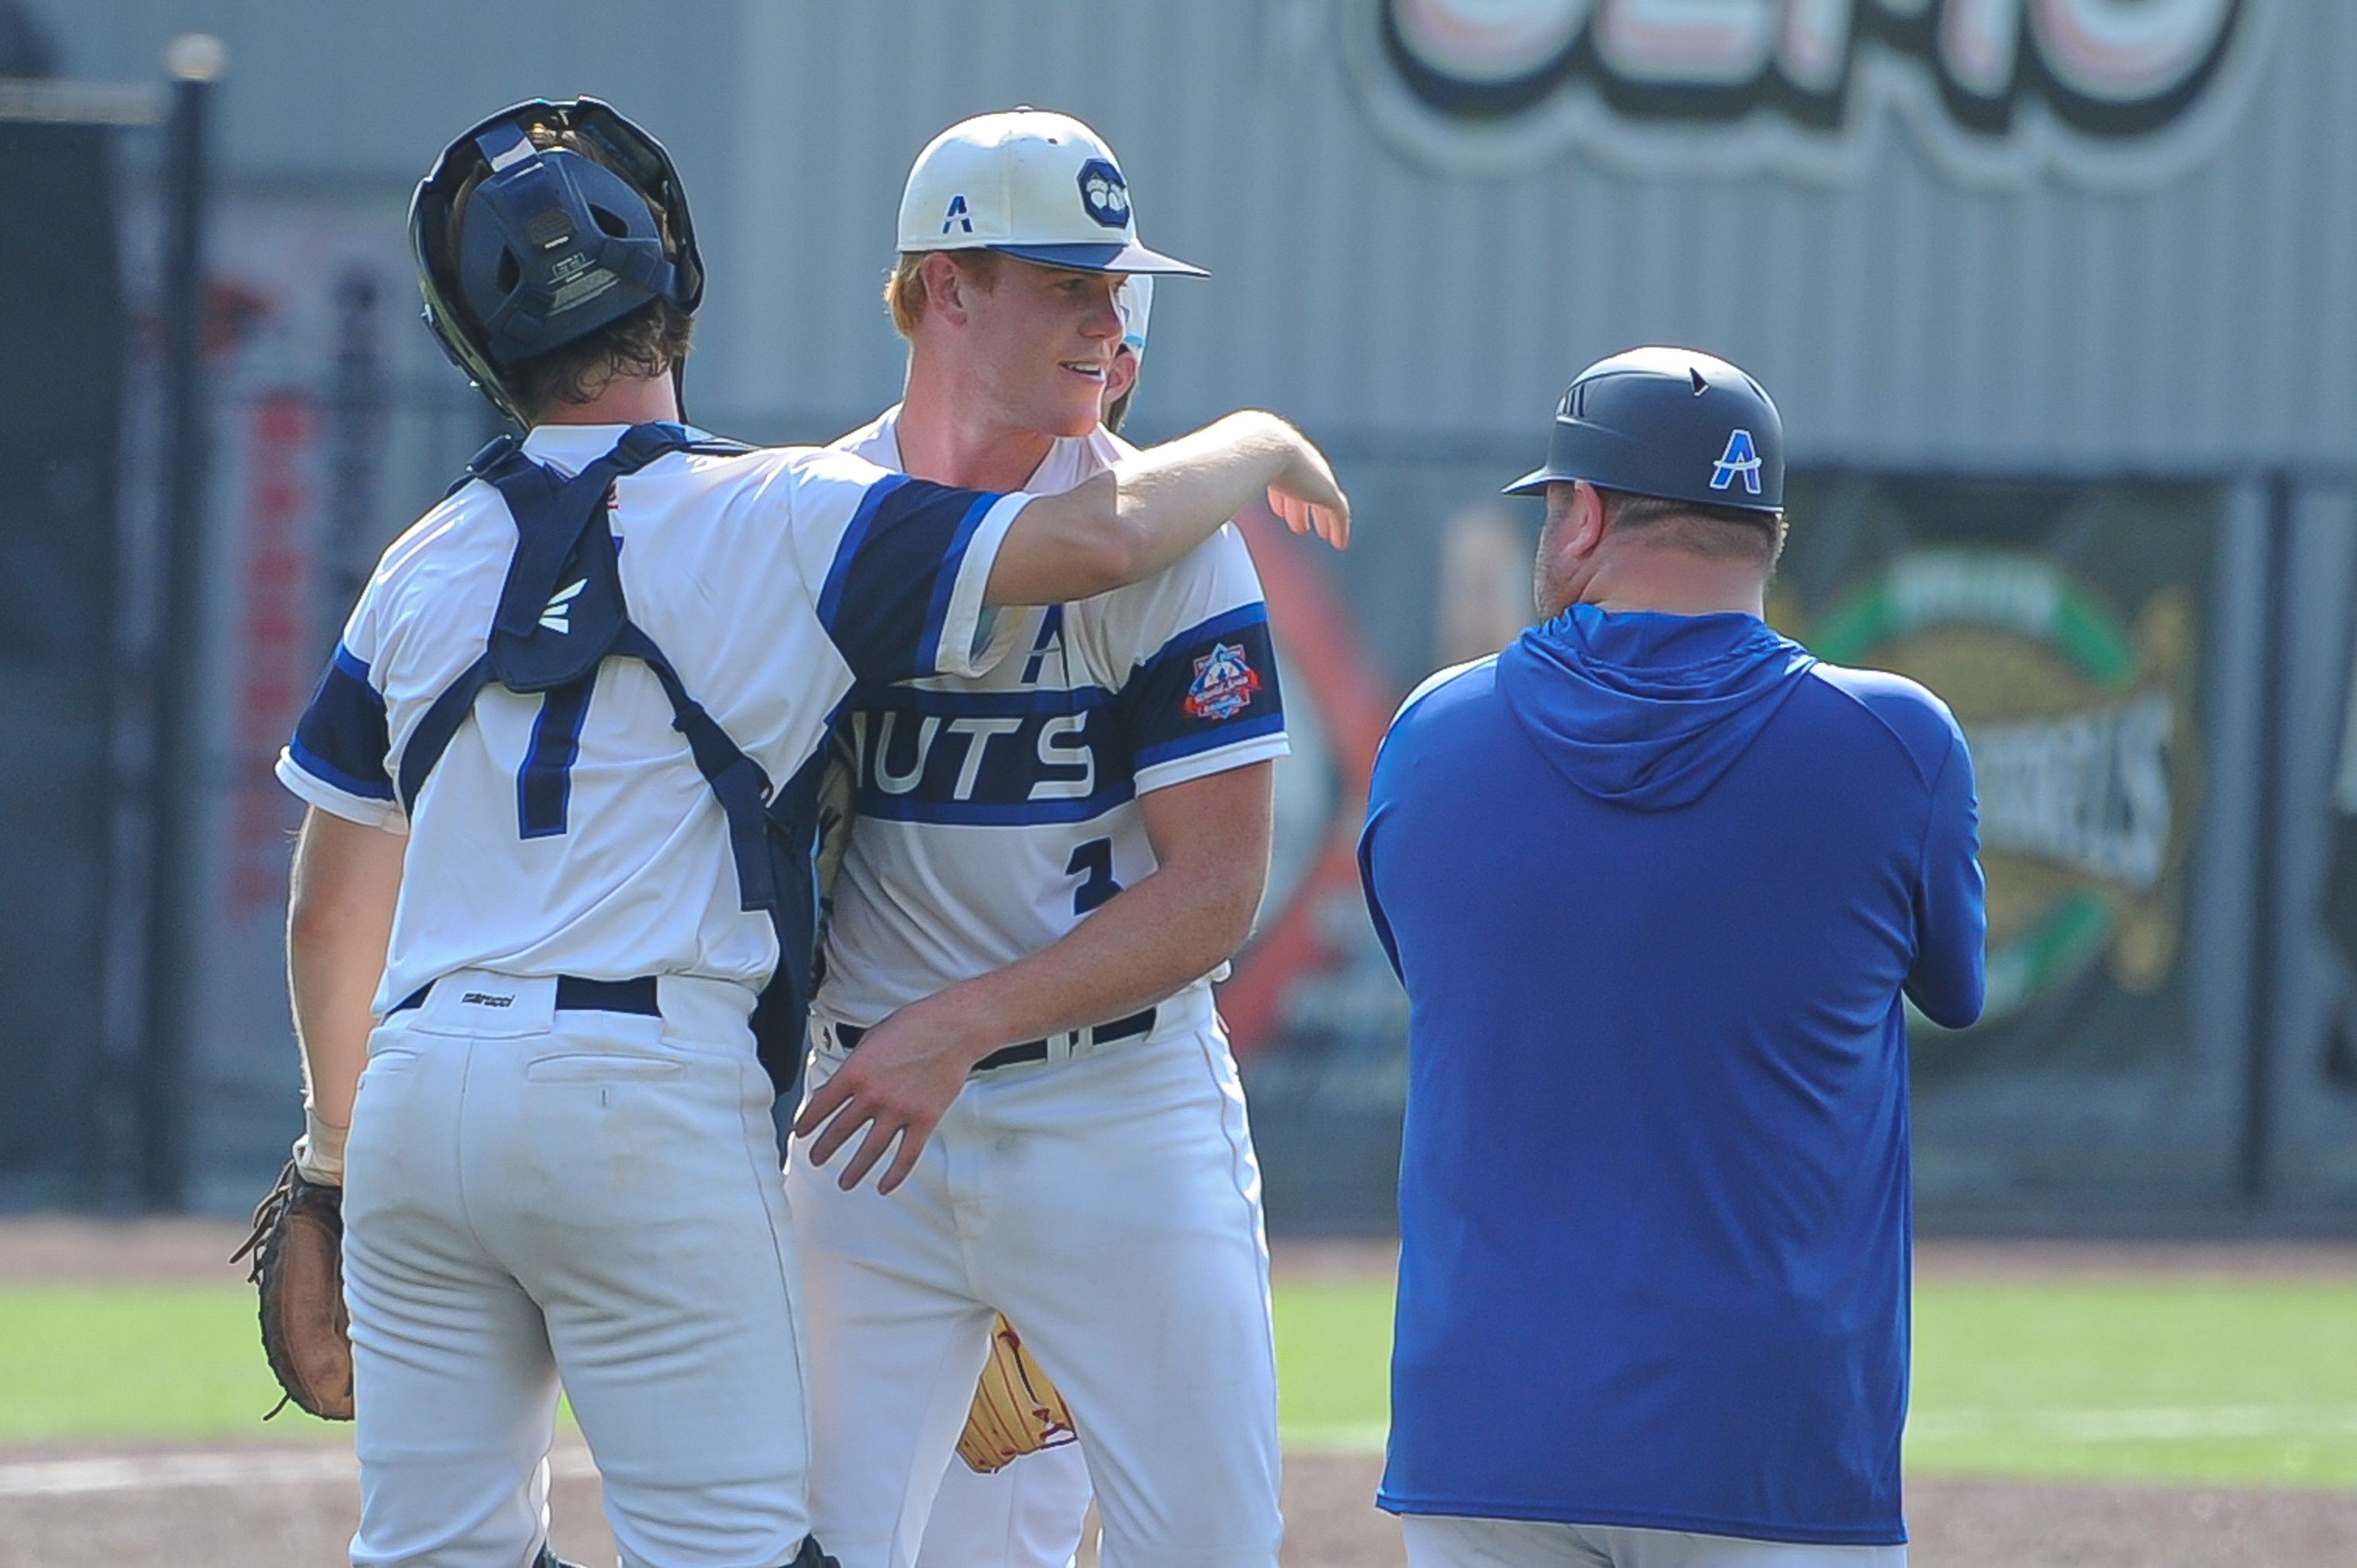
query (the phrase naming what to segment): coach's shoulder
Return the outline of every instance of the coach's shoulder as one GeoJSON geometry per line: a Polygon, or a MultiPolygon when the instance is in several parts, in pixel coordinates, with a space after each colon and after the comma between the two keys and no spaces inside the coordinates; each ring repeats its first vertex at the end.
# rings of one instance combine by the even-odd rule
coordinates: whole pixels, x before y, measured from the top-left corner
{"type": "Polygon", "coordinates": [[[1437,671],[1421,682],[1405,698],[1390,726],[1394,733],[1409,727],[1442,720],[1466,703],[1484,698],[1495,691],[1498,655],[1491,654],[1437,671]]]}
{"type": "Polygon", "coordinates": [[[1933,692],[1910,678],[1888,671],[1844,667],[1822,662],[1813,667],[1812,675],[1893,738],[1907,753],[1927,783],[1939,770],[1952,749],[1964,745],[1963,734],[1950,709],[1933,692]]]}

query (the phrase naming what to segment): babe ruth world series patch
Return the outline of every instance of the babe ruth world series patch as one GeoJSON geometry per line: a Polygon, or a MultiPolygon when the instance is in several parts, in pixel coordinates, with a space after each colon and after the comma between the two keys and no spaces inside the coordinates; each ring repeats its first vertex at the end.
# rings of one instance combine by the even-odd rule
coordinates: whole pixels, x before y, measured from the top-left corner
{"type": "Polygon", "coordinates": [[[1189,719],[1222,721],[1243,710],[1262,686],[1260,675],[1251,667],[1243,646],[1218,642],[1211,652],[1193,661],[1194,677],[1182,705],[1189,719]]]}

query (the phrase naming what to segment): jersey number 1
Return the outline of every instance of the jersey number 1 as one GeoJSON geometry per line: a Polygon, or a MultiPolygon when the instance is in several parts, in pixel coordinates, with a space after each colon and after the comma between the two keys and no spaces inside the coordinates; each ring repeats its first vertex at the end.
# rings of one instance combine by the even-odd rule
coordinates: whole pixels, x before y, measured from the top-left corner
{"type": "Polygon", "coordinates": [[[578,757],[580,737],[592,688],[592,678],[547,691],[517,778],[519,833],[526,839],[562,835],[567,831],[571,771],[578,757]]]}
{"type": "Polygon", "coordinates": [[[1073,894],[1074,915],[1084,915],[1100,907],[1124,889],[1112,875],[1112,839],[1099,838],[1076,845],[1065,867],[1067,875],[1084,875],[1085,879],[1073,894]]]}

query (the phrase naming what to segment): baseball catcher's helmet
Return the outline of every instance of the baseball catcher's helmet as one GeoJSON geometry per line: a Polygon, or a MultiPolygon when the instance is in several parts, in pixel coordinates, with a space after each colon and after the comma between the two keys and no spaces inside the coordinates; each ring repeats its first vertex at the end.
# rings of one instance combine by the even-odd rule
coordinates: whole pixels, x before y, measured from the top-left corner
{"type": "Polygon", "coordinates": [[[428,324],[448,355],[485,396],[520,424],[525,422],[503,371],[584,336],[659,296],[691,314],[701,301],[704,276],[678,173],[662,145],[601,100],[526,101],[488,118],[447,147],[415,193],[410,209],[410,235],[428,324]],[[566,134],[588,154],[563,144],[566,134]]]}
{"type": "Polygon", "coordinates": [[[1769,393],[1741,369],[1710,355],[1682,349],[1648,346],[1618,354],[1589,366],[1571,384],[1559,404],[1545,466],[1506,487],[1506,494],[1537,494],[1553,483],[1584,480],[1601,488],[1701,504],[1769,512],[1781,510],[1784,470],[1781,420],[1769,393]]]}

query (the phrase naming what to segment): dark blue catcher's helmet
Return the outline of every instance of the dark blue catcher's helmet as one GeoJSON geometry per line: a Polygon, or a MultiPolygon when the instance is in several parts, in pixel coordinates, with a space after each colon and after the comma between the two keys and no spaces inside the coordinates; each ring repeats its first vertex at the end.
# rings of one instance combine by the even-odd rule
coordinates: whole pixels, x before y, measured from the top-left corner
{"type": "Polygon", "coordinates": [[[486,119],[447,147],[413,197],[409,231],[428,324],[449,357],[492,403],[521,424],[524,416],[505,372],[522,361],[582,338],[657,297],[692,314],[700,302],[705,278],[677,170],[661,144],[602,101],[582,98],[562,102],[530,100],[486,119]]]}
{"type": "Polygon", "coordinates": [[[1539,494],[1550,484],[1583,480],[1601,488],[1700,504],[1773,513],[1782,508],[1784,460],[1781,417],[1764,388],[1734,364],[1695,350],[1647,346],[1593,363],[1574,380],[1558,406],[1546,465],[1505,488],[1508,494],[1539,494]]]}

